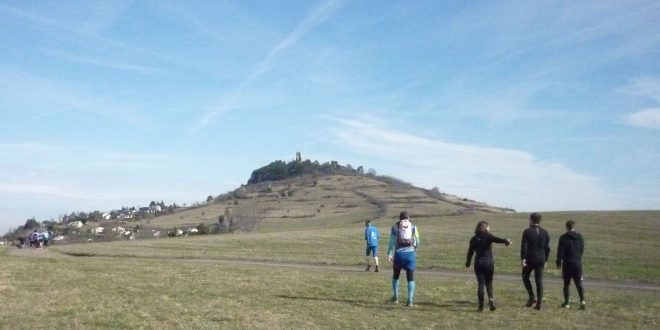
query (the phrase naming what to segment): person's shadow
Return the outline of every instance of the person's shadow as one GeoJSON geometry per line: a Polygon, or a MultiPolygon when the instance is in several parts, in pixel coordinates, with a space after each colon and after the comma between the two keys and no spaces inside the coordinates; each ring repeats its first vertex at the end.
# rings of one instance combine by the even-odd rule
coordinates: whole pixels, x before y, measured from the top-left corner
{"type": "Polygon", "coordinates": [[[460,312],[471,312],[477,307],[472,302],[463,300],[452,300],[448,301],[435,301],[431,302],[421,301],[415,305],[436,309],[446,309],[451,311],[460,312]]]}
{"type": "MultiPolygon", "coordinates": [[[[357,299],[346,299],[326,297],[294,296],[292,295],[274,295],[274,297],[293,300],[323,301],[345,303],[360,307],[370,308],[385,309],[389,310],[403,306],[406,304],[395,304],[387,300],[383,302],[375,302],[357,299]]],[[[421,309],[435,309],[439,308],[459,312],[469,312],[473,311],[475,307],[472,302],[461,300],[455,300],[451,301],[429,302],[420,301],[416,303],[414,308],[421,309]]]]}

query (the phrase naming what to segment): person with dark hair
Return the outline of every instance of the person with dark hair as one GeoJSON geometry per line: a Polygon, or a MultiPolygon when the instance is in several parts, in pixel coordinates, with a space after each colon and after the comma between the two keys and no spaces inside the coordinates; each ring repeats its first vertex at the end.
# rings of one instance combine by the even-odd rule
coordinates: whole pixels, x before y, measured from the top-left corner
{"type": "Polygon", "coordinates": [[[580,310],[586,309],[586,304],[584,298],[584,292],[582,284],[582,257],[584,249],[584,241],[580,233],[576,232],[574,228],[576,223],[572,220],[566,221],[567,232],[560,236],[558,245],[557,254],[556,267],[562,269],[564,302],[561,306],[565,308],[570,308],[569,299],[569,290],[571,279],[574,281],[580,300],[580,310]]]}
{"type": "Polygon", "coordinates": [[[540,213],[531,213],[529,220],[529,227],[523,233],[521,243],[521,251],[522,279],[528,294],[529,298],[525,306],[530,307],[536,303],[534,308],[538,310],[542,309],[543,293],[543,274],[544,268],[549,256],[550,250],[550,238],[548,232],[544,229],[540,227],[541,217],[540,213]],[[537,294],[535,299],[530,277],[532,271],[534,271],[535,281],[537,294]]]}
{"type": "Polygon", "coordinates": [[[379,272],[379,263],[377,254],[378,242],[380,234],[377,228],[371,224],[371,220],[365,220],[365,231],[364,235],[366,242],[366,263],[367,265],[365,271],[370,271],[370,255],[372,255],[375,263],[375,272],[379,272]]]}
{"type": "Polygon", "coordinates": [[[388,261],[393,264],[392,293],[391,300],[395,303],[399,303],[399,278],[402,269],[406,271],[406,276],[408,283],[408,289],[407,306],[412,307],[415,290],[414,271],[416,268],[416,250],[420,244],[419,231],[416,226],[412,224],[406,211],[402,211],[399,216],[399,220],[396,224],[392,226],[390,238],[388,246],[388,261]]]}
{"type": "Polygon", "coordinates": [[[489,307],[491,311],[495,311],[496,307],[494,301],[492,282],[494,273],[494,260],[491,247],[493,242],[509,246],[513,242],[509,239],[503,239],[492,235],[489,231],[489,224],[485,221],[481,221],[476,225],[475,234],[470,241],[467,255],[466,268],[469,268],[474,253],[476,253],[474,267],[474,271],[477,278],[478,286],[477,294],[479,306],[478,309],[479,312],[483,311],[484,303],[484,286],[485,286],[489,301],[489,307]]]}

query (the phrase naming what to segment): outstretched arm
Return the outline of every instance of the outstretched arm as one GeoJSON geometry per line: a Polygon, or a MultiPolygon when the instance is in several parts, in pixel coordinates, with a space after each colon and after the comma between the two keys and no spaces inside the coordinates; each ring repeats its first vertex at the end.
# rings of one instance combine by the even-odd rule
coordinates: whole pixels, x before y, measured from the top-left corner
{"type": "Polygon", "coordinates": [[[493,242],[501,244],[505,244],[506,246],[510,245],[512,241],[509,239],[505,239],[497,237],[498,236],[491,235],[492,239],[493,242]]]}

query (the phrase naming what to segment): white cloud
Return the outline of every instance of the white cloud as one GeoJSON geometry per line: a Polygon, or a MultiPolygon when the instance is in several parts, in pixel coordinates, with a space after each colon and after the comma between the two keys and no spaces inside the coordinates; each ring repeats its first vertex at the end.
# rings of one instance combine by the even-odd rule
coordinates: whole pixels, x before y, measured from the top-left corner
{"type": "Polygon", "coordinates": [[[5,165],[13,163],[19,164],[25,163],[37,168],[54,168],[73,171],[87,171],[91,169],[98,171],[107,171],[138,175],[143,174],[163,172],[170,167],[183,165],[179,155],[163,153],[119,151],[79,145],[79,146],[50,143],[0,143],[0,157],[5,165]]]}
{"type": "Polygon", "coordinates": [[[254,66],[252,73],[248,79],[251,79],[265,72],[268,68],[275,57],[280,53],[294,45],[307,34],[330,17],[338,10],[342,7],[345,1],[330,0],[323,3],[314,9],[288,36],[278,43],[275,47],[271,49],[268,55],[261,61],[254,66]]]}
{"type": "Polygon", "coordinates": [[[250,73],[240,82],[222,105],[214,107],[209,111],[188,130],[188,135],[192,135],[201,129],[215,122],[220,115],[225,112],[234,109],[234,105],[244,100],[244,91],[249,84],[255,79],[269,70],[275,58],[282,52],[299,42],[304,36],[312,31],[316,27],[324,22],[342,7],[345,1],[343,0],[330,0],[321,4],[312,10],[296,27],[289,35],[272,48],[266,56],[252,67],[250,73]]]}
{"type": "Polygon", "coordinates": [[[631,84],[621,89],[622,92],[630,94],[635,95],[646,97],[653,99],[660,104],[660,78],[648,77],[642,77],[633,80],[631,84]]]}
{"type": "Polygon", "coordinates": [[[452,143],[421,136],[411,133],[415,129],[397,129],[384,125],[382,121],[367,116],[356,119],[335,119],[339,125],[334,129],[334,142],[358,154],[380,160],[385,165],[378,172],[400,178],[416,185],[429,188],[435,186],[446,192],[504,207],[512,207],[520,211],[545,210],[611,209],[621,207],[601,185],[599,178],[579,173],[562,164],[543,161],[526,152],[516,150],[452,143]]]}
{"type": "Polygon", "coordinates": [[[660,129],[660,108],[648,108],[629,115],[625,117],[625,122],[633,126],[648,128],[656,129],[660,129]]]}
{"type": "MultiPolygon", "coordinates": [[[[145,206],[152,200],[163,200],[168,204],[175,203],[179,205],[186,203],[201,202],[208,196],[225,192],[236,187],[234,183],[205,181],[167,177],[96,172],[85,172],[73,170],[30,168],[0,164],[0,227],[0,234],[4,233],[8,228],[21,226],[28,218],[35,217],[40,221],[57,217],[65,213],[96,210],[108,211],[126,206],[145,206]]],[[[126,158],[121,155],[114,155],[109,158],[126,158]]]]}
{"type": "Polygon", "coordinates": [[[147,66],[139,65],[104,59],[85,57],[68,53],[56,51],[44,50],[44,53],[66,61],[83,64],[101,67],[116,70],[126,71],[144,74],[153,74],[164,73],[167,71],[147,66]]]}
{"type": "Polygon", "coordinates": [[[81,43],[86,47],[107,51],[108,46],[116,53],[125,52],[141,58],[147,57],[189,67],[195,67],[188,62],[164,55],[160,52],[136,46],[102,36],[99,32],[111,27],[130,3],[126,2],[118,3],[108,6],[102,5],[91,9],[88,13],[80,12],[87,19],[83,20],[65,15],[58,17],[52,13],[40,14],[0,3],[0,14],[17,19],[22,22],[29,28],[61,40],[81,43]]]}
{"type": "Polygon", "coordinates": [[[7,194],[27,194],[48,195],[60,197],[65,198],[77,198],[84,199],[85,197],[81,195],[67,191],[57,186],[48,184],[30,183],[10,183],[0,182],[0,193],[7,194]]]}
{"type": "MultiPolygon", "coordinates": [[[[635,79],[628,85],[620,89],[620,92],[643,97],[651,99],[660,104],[660,78],[652,77],[640,77],[635,79]]],[[[624,117],[624,122],[632,126],[655,129],[660,129],[660,108],[656,107],[652,107],[635,112],[624,117]]]]}

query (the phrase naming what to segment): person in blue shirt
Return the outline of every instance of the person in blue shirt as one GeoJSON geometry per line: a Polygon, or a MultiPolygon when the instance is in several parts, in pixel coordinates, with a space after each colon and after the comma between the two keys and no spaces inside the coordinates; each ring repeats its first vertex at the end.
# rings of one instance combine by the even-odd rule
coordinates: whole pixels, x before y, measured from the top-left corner
{"type": "Polygon", "coordinates": [[[378,242],[380,235],[379,231],[375,226],[371,225],[371,221],[367,220],[365,223],[365,230],[366,252],[366,263],[367,265],[365,271],[370,271],[370,255],[372,255],[375,263],[375,272],[379,272],[379,263],[377,254],[378,242]]]}
{"type": "Polygon", "coordinates": [[[399,278],[401,270],[405,270],[408,283],[408,289],[407,306],[412,307],[415,290],[414,271],[416,268],[416,250],[419,245],[419,230],[412,223],[406,211],[402,211],[396,224],[392,226],[388,248],[388,261],[393,264],[392,293],[391,300],[395,303],[399,303],[399,278]]]}

